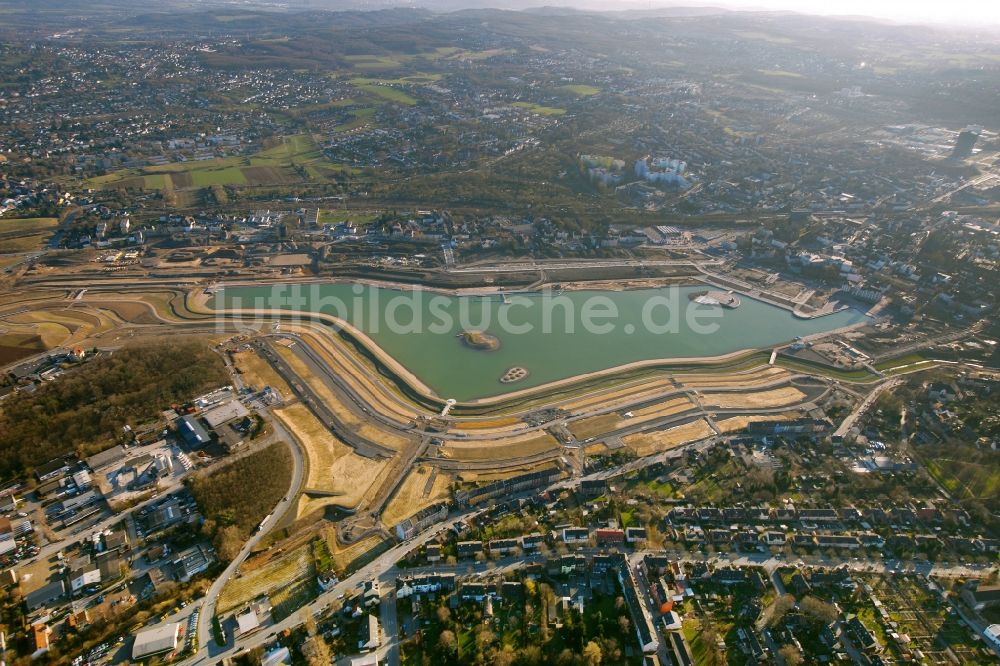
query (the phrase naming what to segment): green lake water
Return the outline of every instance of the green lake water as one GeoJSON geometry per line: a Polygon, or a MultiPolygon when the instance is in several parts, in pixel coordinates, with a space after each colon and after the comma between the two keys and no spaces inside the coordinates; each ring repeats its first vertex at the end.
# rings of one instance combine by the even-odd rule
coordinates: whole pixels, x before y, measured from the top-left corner
{"type": "Polygon", "coordinates": [[[790,311],[743,296],[740,308],[730,309],[693,304],[689,294],[707,290],[704,286],[676,287],[622,291],[570,291],[560,294],[510,294],[506,304],[502,296],[448,296],[428,291],[411,291],[339,283],[325,284],[230,287],[218,291],[208,306],[251,310],[280,309],[320,312],[340,317],[357,327],[441,397],[463,401],[487,397],[643,360],[718,356],[745,349],[768,347],[866,321],[867,317],[858,310],[847,310],[810,320],[797,318],[790,311]],[[469,348],[457,337],[465,329],[484,331],[499,338],[500,348],[491,352],[469,348]],[[498,380],[514,365],[528,369],[527,378],[505,385],[498,380]]]}

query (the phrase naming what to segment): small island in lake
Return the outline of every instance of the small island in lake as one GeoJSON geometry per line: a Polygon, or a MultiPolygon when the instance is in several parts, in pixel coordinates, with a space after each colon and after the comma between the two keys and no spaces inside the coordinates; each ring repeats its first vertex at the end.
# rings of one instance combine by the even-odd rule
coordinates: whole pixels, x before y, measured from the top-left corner
{"type": "Polygon", "coordinates": [[[506,384],[516,382],[521,380],[528,376],[528,369],[521,367],[513,367],[508,369],[500,379],[500,382],[506,384]]]}
{"type": "Polygon", "coordinates": [[[500,342],[497,337],[482,331],[470,330],[466,330],[459,334],[459,336],[464,344],[474,349],[486,351],[494,351],[500,348],[500,342]]]}

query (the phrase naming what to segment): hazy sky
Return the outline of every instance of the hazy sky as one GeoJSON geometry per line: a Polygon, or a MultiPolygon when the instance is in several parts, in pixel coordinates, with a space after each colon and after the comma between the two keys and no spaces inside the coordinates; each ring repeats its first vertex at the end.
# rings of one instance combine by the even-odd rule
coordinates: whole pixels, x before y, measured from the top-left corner
{"type": "MultiPolygon", "coordinates": [[[[690,2],[691,6],[701,4],[744,9],[783,9],[806,13],[871,16],[901,21],[945,23],[968,25],[1000,24],[1000,1],[995,0],[762,0],[708,0],[704,2],[690,2]]],[[[661,4],[689,4],[672,0],[661,4]]],[[[653,0],[653,5],[661,3],[653,0]]]]}

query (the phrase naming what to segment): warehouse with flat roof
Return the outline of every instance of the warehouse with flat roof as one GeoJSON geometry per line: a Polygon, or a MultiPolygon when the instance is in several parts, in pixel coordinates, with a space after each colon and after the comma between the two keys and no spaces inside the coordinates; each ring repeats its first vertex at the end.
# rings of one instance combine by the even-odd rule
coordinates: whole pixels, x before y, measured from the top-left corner
{"type": "Polygon", "coordinates": [[[135,637],[132,650],[132,661],[138,661],[150,656],[171,653],[176,650],[180,636],[181,628],[181,623],[169,623],[155,626],[139,632],[135,637]]]}

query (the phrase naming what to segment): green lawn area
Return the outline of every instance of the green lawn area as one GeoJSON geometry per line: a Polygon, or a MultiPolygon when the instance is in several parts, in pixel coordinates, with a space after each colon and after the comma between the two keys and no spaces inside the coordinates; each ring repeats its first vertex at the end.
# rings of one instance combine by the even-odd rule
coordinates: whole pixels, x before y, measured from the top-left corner
{"type": "Polygon", "coordinates": [[[694,619],[684,619],[682,627],[682,632],[684,637],[691,649],[695,664],[704,664],[709,662],[709,646],[704,643],[698,620],[694,619]]]}
{"type": "Polygon", "coordinates": [[[775,366],[793,370],[799,370],[811,374],[828,376],[837,379],[854,382],[869,382],[878,379],[877,375],[867,370],[842,370],[818,364],[813,364],[806,361],[779,356],[775,362],[775,366]]]}
{"type": "Polygon", "coordinates": [[[567,110],[560,108],[550,107],[528,102],[515,102],[513,106],[531,111],[531,112],[549,116],[559,116],[565,114],[567,110]]]}
{"type": "Polygon", "coordinates": [[[0,253],[6,253],[27,252],[44,248],[49,237],[49,233],[37,233],[6,239],[0,239],[0,253]]]}
{"type": "Polygon", "coordinates": [[[378,79],[371,79],[357,78],[349,80],[349,83],[365,93],[389,102],[410,106],[417,104],[417,99],[406,92],[378,79]]]}
{"type": "Polygon", "coordinates": [[[674,490],[670,483],[664,482],[660,482],[654,479],[654,480],[649,481],[645,484],[647,488],[661,497],[666,498],[672,498],[674,494],[674,490]]]}
{"type": "Polygon", "coordinates": [[[341,124],[335,127],[333,131],[340,132],[352,131],[372,123],[375,110],[373,107],[364,107],[353,111],[353,119],[347,122],[341,124]]]}
{"type": "Polygon", "coordinates": [[[953,495],[959,498],[975,497],[980,498],[994,498],[1000,496],[1000,470],[986,461],[977,462],[948,458],[940,458],[932,459],[928,458],[923,461],[928,472],[944,487],[953,495]]]}
{"type": "Polygon", "coordinates": [[[921,362],[927,360],[926,356],[920,353],[912,353],[900,357],[894,358],[876,363],[874,367],[880,370],[884,370],[897,367],[921,362]]]}
{"type": "Polygon", "coordinates": [[[143,176],[144,187],[147,189],[164,189],[167,185],[169,180],[171,186],[173,186],[173,182],[169,175],[170,174],[151,174],[143,176]]]}
{"type": "Polygon", "coordinates": [[[559,86],[559,90],[577,95],[578,96],[592,96],[601,92],[601,89],[590,85],[580,84],[570,84],[570,85],[559,86]]]}
{"type": "Polygon", "coordinates": [[[246,183],[246,179],[241,169],[234,166],[214,169],[194,170],[190,172],[192,177],[192,182],[195,187],[207,187],[213,185],[237,185],[246,183]]]}
{"type": "MultiPolygon", "coordinates": [[[[90,179],[86,184],[91,187],[114,186],[142,187],[146,189],[163,189],[170,187],[180,190],[225,185],[283,185],[303,178],[291,166],[303,166],[310,179],[324,181],[331,171],[343,171],[351,168],[328,161],[309,134],[285,136],[275,145],[250,156],[236,156],[198,161],[179,162],[147,167],[140,170],[129,169],[90,179]]],[[[358,112],[362,119],[369,117],[375,109],[363,109],[358,112]]]]}
{"type": "Polygon", "coordinates": [[[402,66],[404,57],[392,56],[394,57],[373,55],[348,55],[344,57],[355,69],[371,70],[392,69],[402,66]]]}
{"type": "Polygon", "coordinates": [[[315,144],[311,137],[305,134],[300,134],[283,138],[281,143],[273,147],[261,151],[250,158],[251,166],[267,166],[271,167],[288,166],[293,160],[297,163],[307,163],[323,158],[322,154],[315,144]]]}
{"type": "Polygon", "coordinates": [[[392,79],[384,78],[375,78],[357,77],[351,78],[348,82],[352,85],[366,85],[370,84],[375,85],[405,85],[409,84],[416,85],[421,85],[440,81],[444,76],[440,74],[419,72],[417,73],[392,79]]]}
{"type": "Polygon", "coordinates": [[[426,53],[422,53],[421,57],[430,60],[436,60],[452,56],[463,50],[458,47],[436,47],[433,51],[426,53]]]}
{"type": "Polygon", "coordinates": [[[507,49],[498,48],[479,51],[474,51],[462,50],[453,54],[451,59],[476,61],[486,59],[497,56],[510,55],[517,52],[513,49],[507,49]]]}
{"type": "Polygon", "coordinates": [[[58,221],[56,218],[44,217],[36,218],[0,218],[0,234],[12,232],[21,232],[40,231],[50,229],[58,225],[58,221]]]}
{"type": "Polygon", "coordinates": [[[353,221],[360,225],[373,221],[378,217],[378,213],[374,211],[361,210],[321,209],[319,213],[318,223],[323,224],[335,224],[349,220],[353,221]]]}
{"type": "Polygon", "coordinates": [[[874,608],[867,606],[863,606],[857,610],[856,614],[861,621],[877,638],[881,644],[892,648],[895,644],[889,638],[874,608]]]}
{"type": "Polygon", "coordinates": [[[51,230],[58,225],[58,219],[47,217],[37,217],[35,218],[0,218],[0,252],[5,253],[27,252],[44,248],[51,234],[51,230]]]}
{"type": "Polygon", "coordinates": [[[771,76],[779,77],[800,78],[804,78],[801,74],[794,72],[782,70],[759,69],[757,71],[764,75],[771,76]]]}

